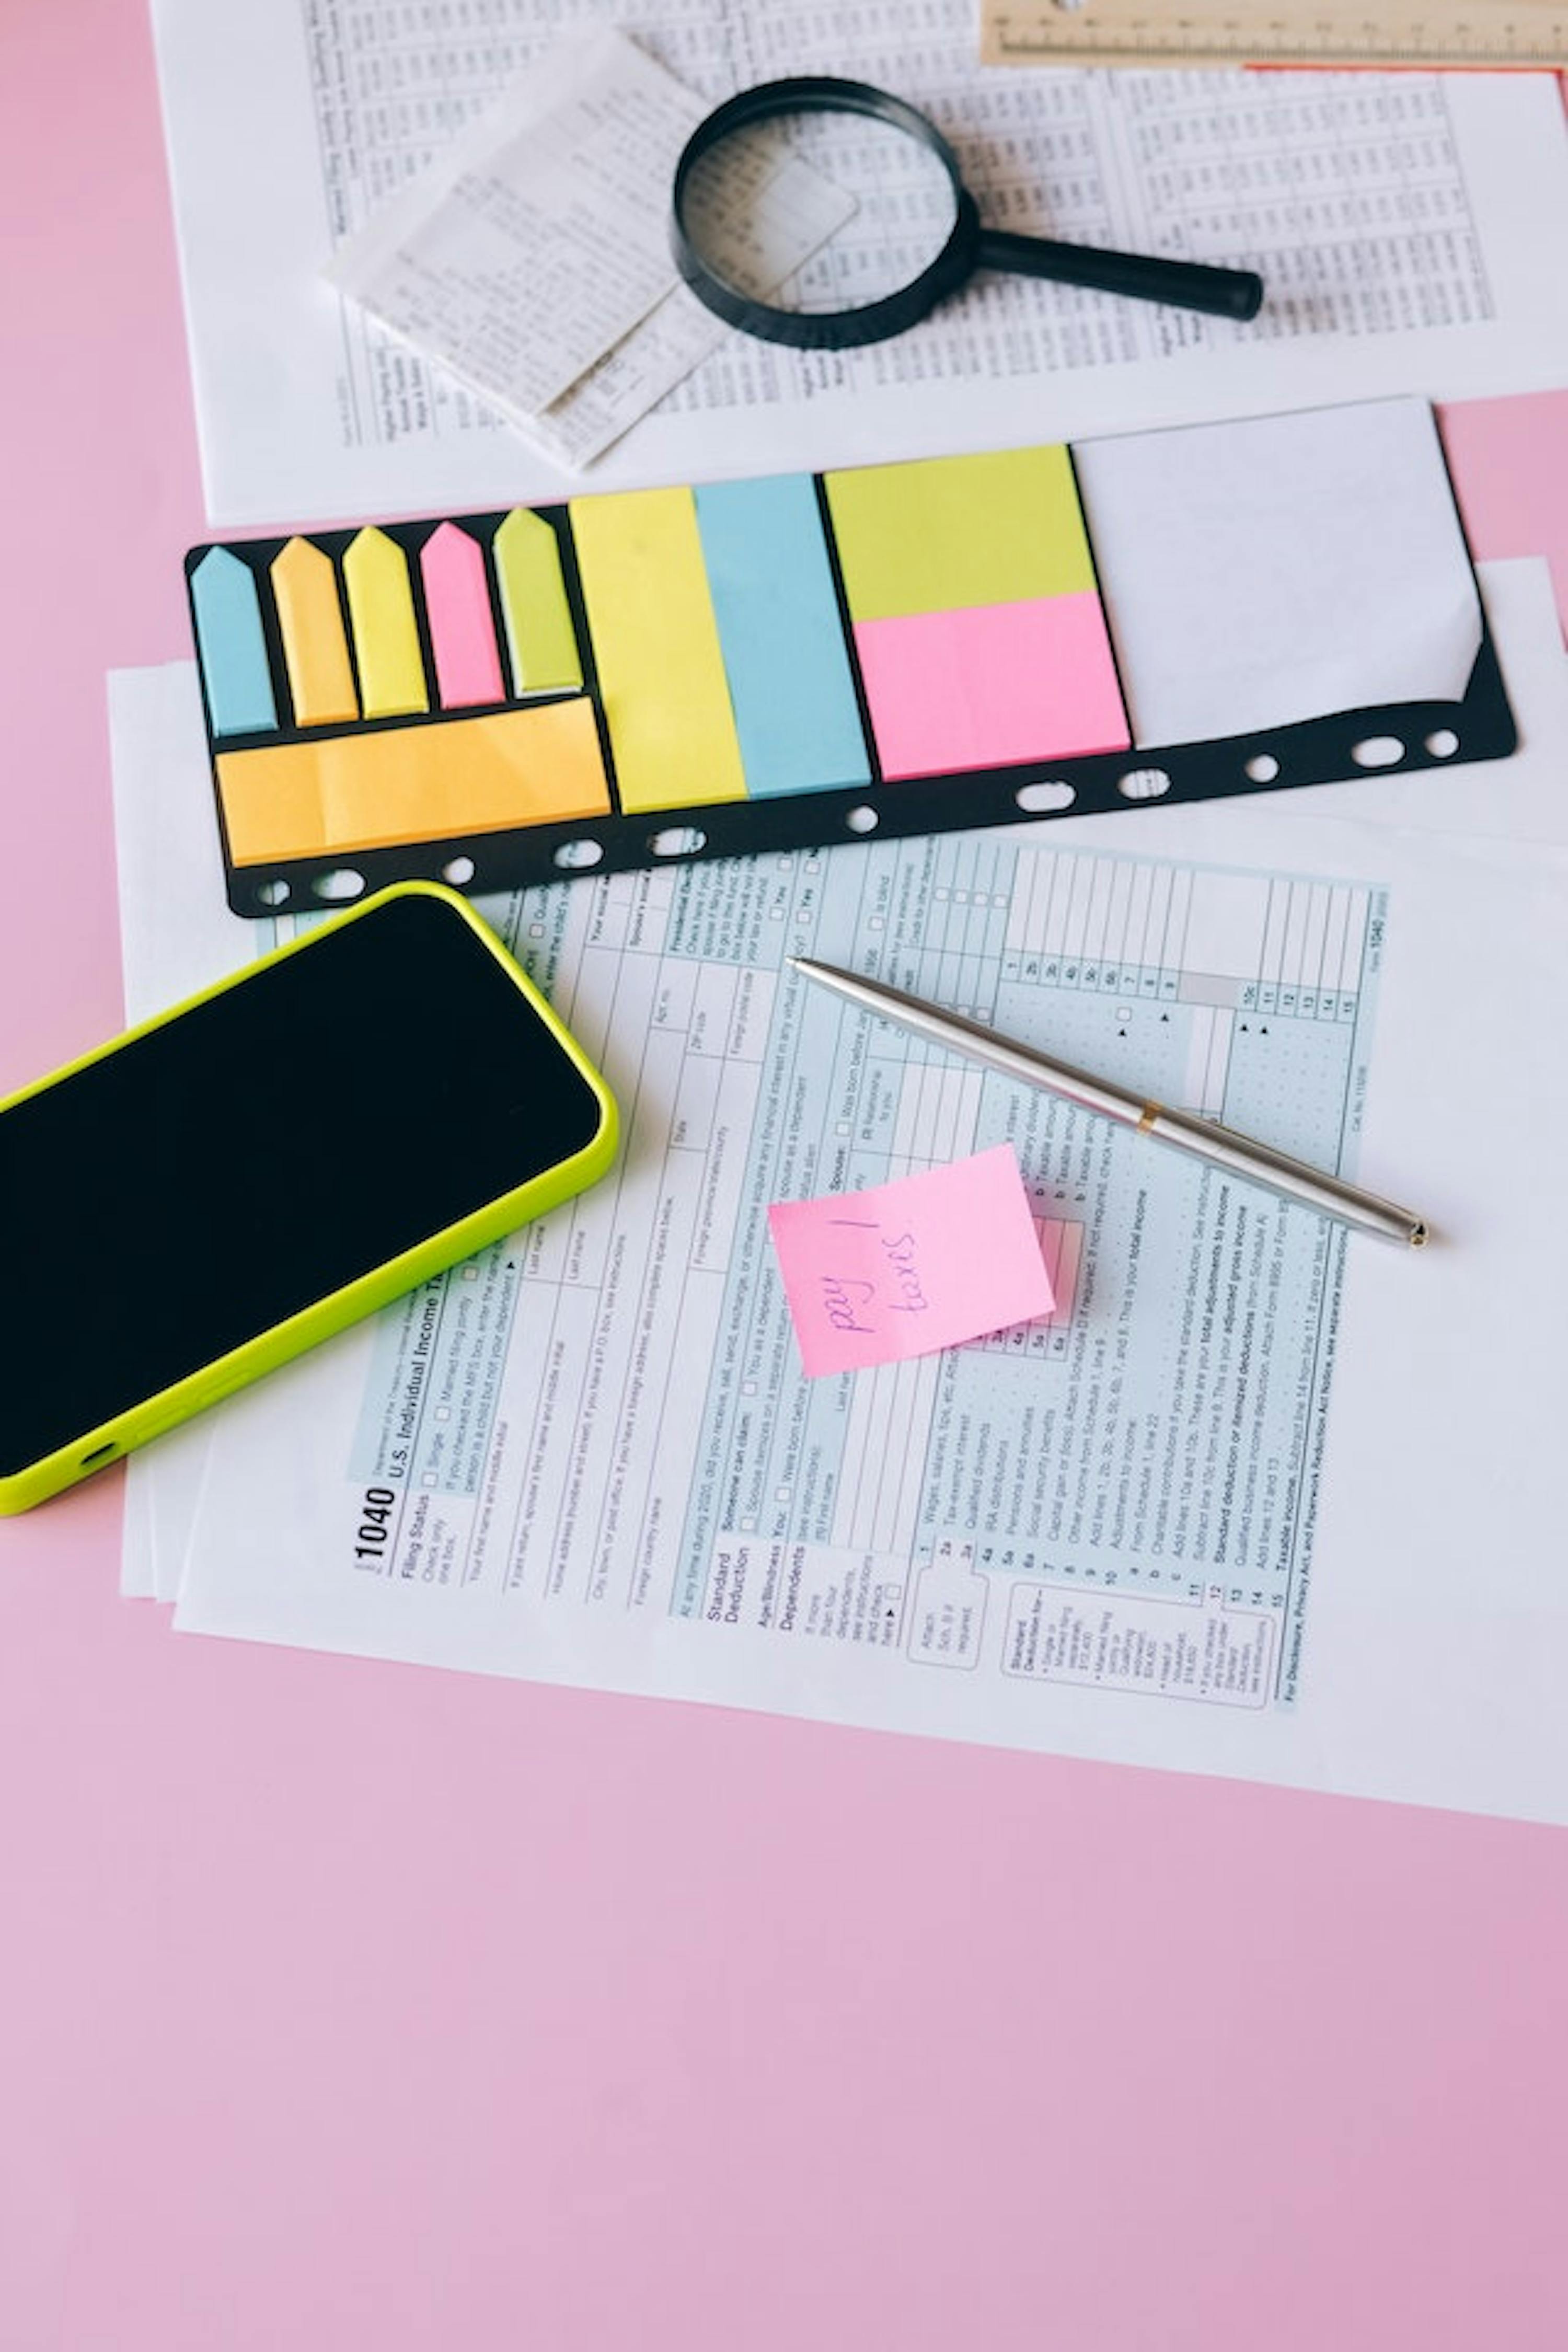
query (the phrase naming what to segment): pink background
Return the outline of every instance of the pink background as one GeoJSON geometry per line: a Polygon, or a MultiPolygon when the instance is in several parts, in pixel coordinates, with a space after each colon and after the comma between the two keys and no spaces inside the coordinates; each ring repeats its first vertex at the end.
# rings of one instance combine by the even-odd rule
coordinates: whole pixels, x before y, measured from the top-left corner
{"type": "MultiPolygon", "coordinates": [[[[892,2352],[1248,2352],[1559,2351],[1568,2336],[1562,2209],[1567,2087],[1568,1837],[1543,1830],[170,1636],[162,1612],[116,1598],[120,1486],[112,1478],[0,1530],[0,2344],[8,2352],[360,2352],[884,2347],[892,2352]]],[[[103,670],[184,653],[179,556],[204,530],[148,34],[139,0],[4,0],[0,20],[6,440],[0,490],[0,1087],[88,1045],[119,1021],[103,670]]]]}

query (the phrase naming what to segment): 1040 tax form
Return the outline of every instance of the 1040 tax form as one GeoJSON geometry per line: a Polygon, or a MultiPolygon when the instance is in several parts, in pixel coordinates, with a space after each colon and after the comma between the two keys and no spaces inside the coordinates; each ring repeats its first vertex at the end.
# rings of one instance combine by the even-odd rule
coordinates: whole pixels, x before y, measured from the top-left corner
{"type": "MultiPolygon", "coordinates": [[[[1196,807],[976,839],[911,840],[581,882],[485,904],[611,1080],[626,1133],[617,1171],[596,1190],[211,1415],[165,1458],[200,1465],[174,1622],[195,1630],[1552,1817],[1568,1809],[1568,1736],[1541,1682],[1558,1581],[1545,1546],[1567,1270],[1547,1243],[1568,1112],[1530,1092],[1530,1026],[1568,977],[1568,853],[1342,819],[1314,809],[1196,807]],[[877,1182],[1007,1139],[1018,1153],[1058,1295],[1051,1317],[937,1357],[811,1382],[803,1378],[766,1231],[767,1203],[877,1182]],[[872,970],[1077,1061],[1420,1202],[1439,1239],[1415,1259],[1354,1240],[1305,1211],[876,1024],[786,973],[794,953],[872,970]]],[[[424,1088],[393,1038],[366,1083],[367,1152],[419,1150],[424,1088]]],[[[177,755],[141,763],[155,795],[205,790],[193,685],[164,673],[177,755]]],[[[201,905],[174,908],[172,885],[126,923],[200,953],[201,905]]],[[[195,834],[170,806],[127,814],[164,842],[195,834]]],[[[211,890],[215,942],[230,957],[247,938],[211,890]]]]}

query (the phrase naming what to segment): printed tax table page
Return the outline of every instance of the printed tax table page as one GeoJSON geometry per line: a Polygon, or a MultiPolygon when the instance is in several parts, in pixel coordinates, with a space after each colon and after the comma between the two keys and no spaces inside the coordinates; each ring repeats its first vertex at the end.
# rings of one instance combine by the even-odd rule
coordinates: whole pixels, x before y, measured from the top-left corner
{"type": "MultiPolygon", "coordinates": [[[[593,468],[604,487],[913,456],[1374,394],[1429,392],[1447,398],[1560,383],[1568,350],[1568,278],[1537,265],[1542,224],[1563,216],[1568,169],[1555,78],[1537,75],[1001,72],[978,65],[971,0],[926,0],[916,14],[853,0],[828,14],[780,0],[688,0],[639,14],[635,38],[672,74],[710,100],[779,75],[831,72],[885,85],[932,113],[953,142],[985,220],[1020,233],[1258,268],[1268,298],[1249,326],[995,273],[892,342],[843,353],[799,352],[732,336],[593,468]]],[[[209,514],[226,525],[543,498],[567,480],[458,380],[396,340],[324,277],[332,255],[471,121],[504,104],[565,25],[595,21],[585,0],[500,0],[469,18],[437,0],[252,0],[239,16],[193,0],[156,0],[153,10],[209,514]]]]}

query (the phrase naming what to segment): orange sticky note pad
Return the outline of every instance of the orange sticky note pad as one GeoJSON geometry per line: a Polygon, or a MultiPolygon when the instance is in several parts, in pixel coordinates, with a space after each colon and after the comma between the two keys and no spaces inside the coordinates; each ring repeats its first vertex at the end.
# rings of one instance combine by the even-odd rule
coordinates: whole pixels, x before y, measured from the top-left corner
{"type": "Polygon", "coordinates": [[[770,1225],[805,1371],[810,1377],[860,1369],[939,1350],[1049,1313],[1055,1302],[1038,1234],[1012,1146],[1004,1143],[963,1160],[860,1192],[771,1206],[770,1225]]]}
{"type": "Polygon", "coordinates": [[[295,740],[219,753],[216,764],[231,857],[236,866],[297,859],[407,841],[431,840],[608,814],[610,800],[593,710],[585,697],[437,724],[295,740]]]}

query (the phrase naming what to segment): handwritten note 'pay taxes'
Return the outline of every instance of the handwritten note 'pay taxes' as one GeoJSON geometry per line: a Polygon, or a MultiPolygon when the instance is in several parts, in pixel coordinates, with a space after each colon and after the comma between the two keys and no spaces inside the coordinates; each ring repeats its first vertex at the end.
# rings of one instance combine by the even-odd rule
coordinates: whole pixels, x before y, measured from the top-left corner
{"type": "Polygon", "coordinates": [[[770,1207],[769,1219],[805,1370],[811,1376],[854,1370],[932,1352],[1048,1313],[1055,1300],[1013,1147],[1004,1144],[963,1160],[865,1191],[770,1207]]]}

